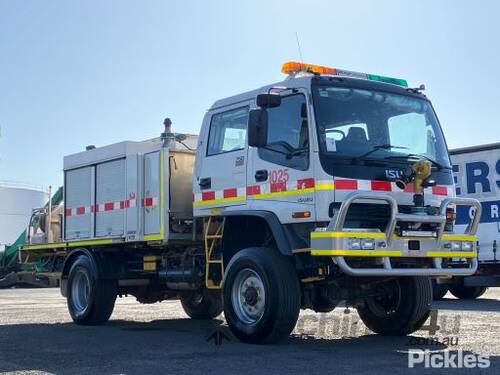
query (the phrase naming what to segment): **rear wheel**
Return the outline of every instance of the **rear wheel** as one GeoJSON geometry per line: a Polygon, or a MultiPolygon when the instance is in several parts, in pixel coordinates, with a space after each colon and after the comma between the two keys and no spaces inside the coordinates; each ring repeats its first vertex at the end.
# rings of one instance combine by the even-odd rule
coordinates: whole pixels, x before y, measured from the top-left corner
{"type": "Polygon", "coordinates": [[[221,293],[220,291],[212,291],[205,289],[200,290],[187,293],[181,295],[180,298],[183,309],[188,316],[194,319],[212,319],[220,315],[223,310],[223,303],[221,293]]]}
{"type": "Polygon", "coordinates": [[[455,284],[457,285],[450,286],[449,290],[450,290],[451,294],[460,299],[474,299],[478,298],[483,295],[486,291],[488,287],[480,287],[482,286],[474,287],[469,287],[465,286],[462,284],[455,284]]]}
{"type": "Polygon", "coordinates": [[[447,285],[439,284],[434,280],[432,280],[432,284],[433,298],[435,300],[439,300],[443,298],[447,293],[448,291],[448,287],[447,285]]]}
{"type": "Polygon", "coordinates": [[[242,341],[256,343],[279,341],[289,335],[294,328],[300,311],[300,288],[297,275],[292,260],[281,255],[271,248],[249,248],[240,251],[232,258],[228,266],[224,282],[224,313],[229,327],[234,335],[242,341]]]}
{"type": "Polygon", "coordinates": [[[102,324],[108,321],[113,311],[115,302],[117,295],[117,283],[113,280],[100,280],[94,265],[89,257],[82,255],[76,259],[70,270],[68,279],[67,300],[68,308],[71,316],[74,322],[81,325],[97,325],[102,324]]]}
{"type": "Polygon", "coordinates": [[[358,312],[362,320],[367,327],[374,332],[383,335],[389,335],[400,336],[409,334],[421,328],[429,316],[432,299],[432,288],[430,279],[427,277],[403,277],[382,283],[379,288],[380,295],[365,299],[363,306],[358,307],[358,312]]]}

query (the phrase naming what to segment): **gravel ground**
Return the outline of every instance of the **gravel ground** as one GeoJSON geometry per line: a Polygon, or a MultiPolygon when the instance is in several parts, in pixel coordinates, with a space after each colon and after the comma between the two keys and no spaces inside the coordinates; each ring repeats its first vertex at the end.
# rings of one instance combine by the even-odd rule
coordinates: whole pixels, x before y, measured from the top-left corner
{"type": "Polygon", "coordinates": [[[328,314],[316,314],[308,310],[302,312],[294,334],[282,343],[270,345],[253,345],[243,344],[232,338],[221,316],[220,320],[205,322],[189,320],[176,300],[149,305],[141,305],[132,298],[119,299],[109,324],[98,327],[83,327],[72,324],[64,300],[57,289],[20,289],[0,290],[0,372],[31,374],[113,374],[186,373],[221,374],[250,373],[292,374],[367,373],[373,374],[440,373],[475,373],[500,374],[500,288],[491,289],[480,299],[473,301],[459,301],[448,294],[444,300],[436,303],[438,331],[433,324],[409,337],[380,337],[367,330],[354,310],[339,308],[328,314]],[[433,354],[453,356],[478,355],[489,356],[490,369],[425,369],[424,364],[416,364],[414,369],[408,369],[409,351],[430,350],[433,354]],[[207,337],[216,332],[227,335],[230,341],[222,339],[222,345],[215,345],[214,340],[207,342],[207,337]]]}

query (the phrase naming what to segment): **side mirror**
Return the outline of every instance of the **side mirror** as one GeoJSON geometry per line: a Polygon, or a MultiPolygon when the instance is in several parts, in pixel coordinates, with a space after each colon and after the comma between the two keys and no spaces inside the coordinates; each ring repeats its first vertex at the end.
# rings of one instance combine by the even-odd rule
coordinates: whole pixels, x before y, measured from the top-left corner
{"type": "Polygon", "coordinates": [[[268,115],[266,109],[262,108],[263,109],[254,109],[249,112],[248,135],[248,142],[249,146],[256,147],[263,147],[267,144],[268,126],[268,115]]]}
{"type": "Polygon", "coordinates": [[[277,94],[259,94],[256,99],[256,103],[258,107],[265,108],[272,108],[277,107],[281,105],[281,96],[277,94]]]}

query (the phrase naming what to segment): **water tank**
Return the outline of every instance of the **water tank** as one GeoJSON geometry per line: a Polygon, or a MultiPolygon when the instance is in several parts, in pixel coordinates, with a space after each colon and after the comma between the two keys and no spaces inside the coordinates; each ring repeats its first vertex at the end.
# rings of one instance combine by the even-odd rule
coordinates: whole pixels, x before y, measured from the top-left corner
{"type": "Polygon", "coordinates": [[[31,213],[33,208],[43,207],[46,203],[48,199],[48,194],[47,190],[41,187],[33,185],[0,181],[0,245],[9,245],[13,243],[24,229],[28,226],[31,213]]]}

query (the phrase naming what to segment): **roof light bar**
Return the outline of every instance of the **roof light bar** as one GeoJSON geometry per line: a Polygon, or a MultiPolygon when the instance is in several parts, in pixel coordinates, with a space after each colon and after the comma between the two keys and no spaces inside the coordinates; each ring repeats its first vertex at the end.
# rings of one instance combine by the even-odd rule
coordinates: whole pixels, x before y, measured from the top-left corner
{"type": "Polygon", "coordinates": [[[379,75],[363,73],[329,67],[313,64],[290,61],[284,63],[281,69],[282,73],[288,74],[293,76],[299,73],[307,73],[331,75],[350,77],[360,79],[364,79],[398,85],[405,87],[409,87],[407,81],[403,79],[383,76],[379,75]]]}

